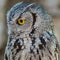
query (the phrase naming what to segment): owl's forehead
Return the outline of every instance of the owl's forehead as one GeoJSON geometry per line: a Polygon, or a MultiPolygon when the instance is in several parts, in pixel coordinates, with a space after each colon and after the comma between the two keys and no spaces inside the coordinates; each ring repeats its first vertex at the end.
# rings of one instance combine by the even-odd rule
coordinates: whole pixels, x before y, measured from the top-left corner
{"type": "MultiPolygon", "coordinates": [[[[26,3],[20,2],[22,3],[18,3],[11,8],[7,15],[7,20],[10,21],[15,17],[16,19],[20,16],[22,15],[20,14],[24,14],[23,13],[28,11],[29,9],[30,8],[31,8],[37,11],[40,17],[44,20],[50,20],[51,17],[50,16],[46,10],[41,6],[39,4],[33,3],[26,3]]],[[[33,12],[34,12],[34,11],[33,10],[33,12]]]]}
{"type": "Polygon", "coordinates": [[[25,12],[29,10],[29,8],[31,8],[36,9],[34,8],[38,7],[35,3],[29,4],[31,3],[18,3],[12,7],[8,13],[10,19],[14,18],[14,15],[17,19],[19,16],[20,15],[25,12]]]}
{"type": "Polygon", "coordinates": [[[34,8],[34,9],[39,6],[34,3],[30,4],[31,3],[18,3],[12,7],[10,11],[13,13],[17,13],[15,12],[19,13],[18,12],[22,13],[30,8],[34,8]]]}

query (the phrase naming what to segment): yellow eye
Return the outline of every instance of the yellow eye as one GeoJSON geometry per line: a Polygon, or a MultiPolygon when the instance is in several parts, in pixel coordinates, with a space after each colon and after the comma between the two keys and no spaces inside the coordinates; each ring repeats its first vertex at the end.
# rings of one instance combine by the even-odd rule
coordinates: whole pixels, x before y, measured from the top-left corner
{"type": "Polygon", "coordinates": [[[18,25],[24,25],[25,24],[25,20],[22,20],[18,19],[17,22],[18,25]]]}

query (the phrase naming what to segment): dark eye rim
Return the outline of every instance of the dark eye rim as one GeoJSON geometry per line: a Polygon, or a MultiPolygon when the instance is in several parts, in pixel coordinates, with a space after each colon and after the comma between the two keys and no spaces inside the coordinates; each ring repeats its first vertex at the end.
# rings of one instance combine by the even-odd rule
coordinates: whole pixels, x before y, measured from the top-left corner
{"type": "Polygon", "coordinates": [[[36,13],[31,13],[33,17],[33,23],[32,25],[33,27],[36,21],[36,13]]]}

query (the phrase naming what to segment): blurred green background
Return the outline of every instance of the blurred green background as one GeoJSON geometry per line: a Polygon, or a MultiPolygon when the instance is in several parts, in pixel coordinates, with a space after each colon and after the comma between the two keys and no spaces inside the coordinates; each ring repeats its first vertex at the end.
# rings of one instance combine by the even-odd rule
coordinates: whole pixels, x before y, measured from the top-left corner
{"type": "Polygon", "coordinates": [[[6,14],[9,9],[15,4],[18,2],[22,1],[27,2],[36,2],[43,6],[51,15],[53,19],[55,31],[55,34],[59,42],[60,38],[60,0],[0,0],[0,60],[3,60],[5,47],[6,46],[7,38],[7,29],[6,18],[6,14]]]}

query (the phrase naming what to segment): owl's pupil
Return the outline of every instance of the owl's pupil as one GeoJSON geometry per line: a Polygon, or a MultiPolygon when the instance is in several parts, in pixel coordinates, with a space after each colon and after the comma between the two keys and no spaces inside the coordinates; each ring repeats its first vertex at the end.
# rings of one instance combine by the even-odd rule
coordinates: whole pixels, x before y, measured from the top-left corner
{"type": "Polygon", "coordinates": [[[24,20],[20,20],[21,24],[23,21],[24,20]]]}

